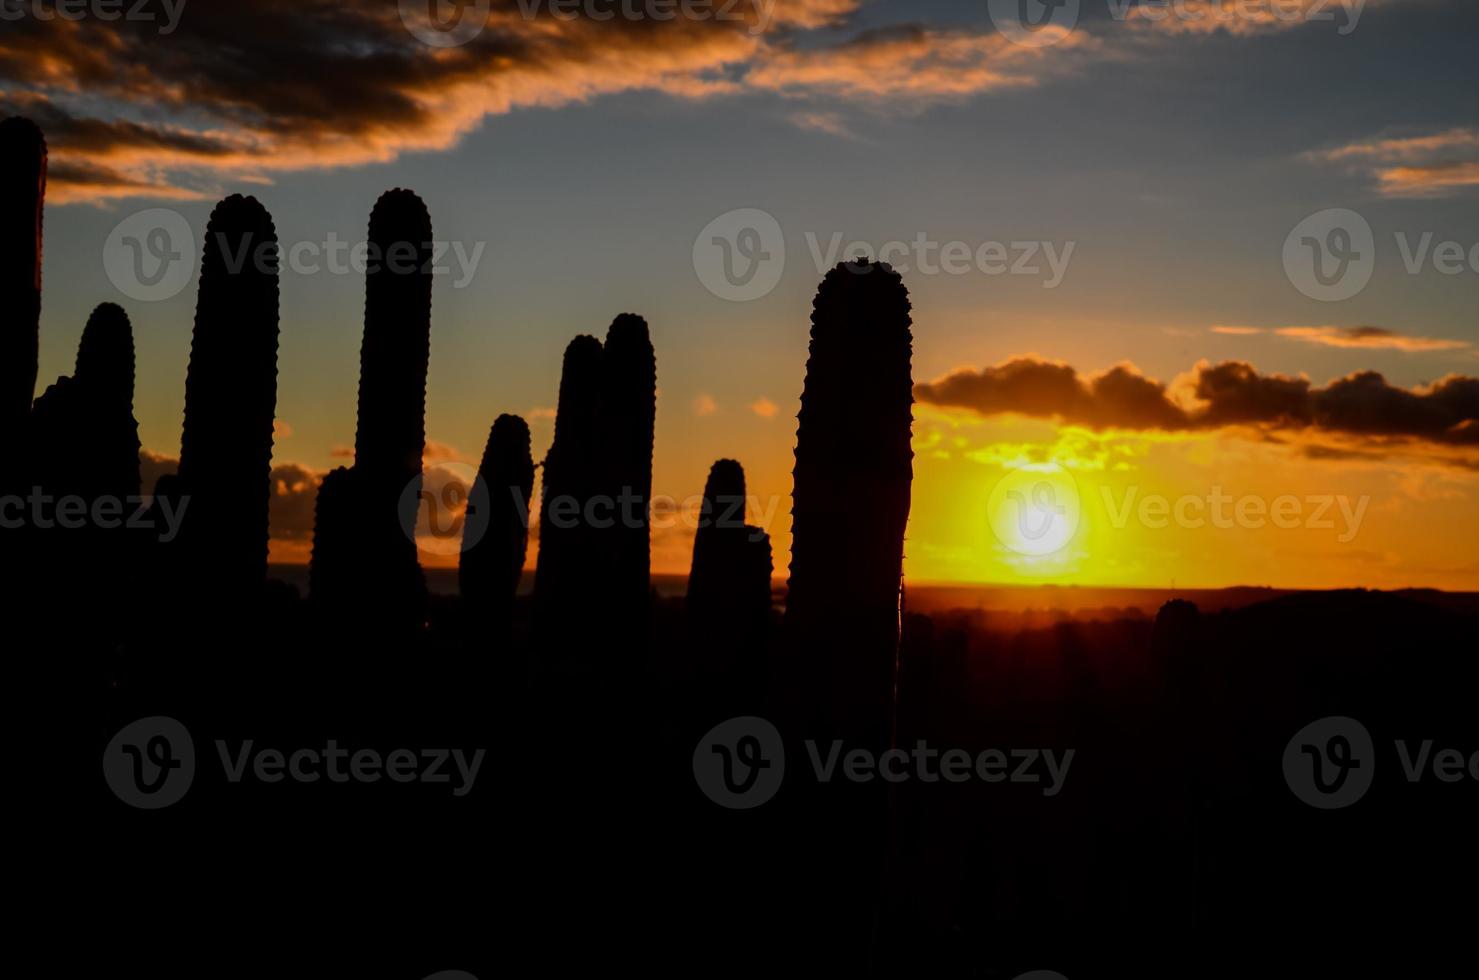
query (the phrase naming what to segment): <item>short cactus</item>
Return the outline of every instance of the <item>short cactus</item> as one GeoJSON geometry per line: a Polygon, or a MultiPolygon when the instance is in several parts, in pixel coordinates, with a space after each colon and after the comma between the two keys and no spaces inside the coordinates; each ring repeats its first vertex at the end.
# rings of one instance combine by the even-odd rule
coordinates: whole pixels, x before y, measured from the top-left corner
{"type": "Polygon", "coordinates": [[[472,617],[489,629],[505,634],[511,619],[512,606],[527,554],[529,508],[534,475],[529,427],[521,417],[501,414],[492,426],[479,469],[480,485],[471,493],[463,524],[463,547],[459,564],[459,584],[462,598],[472,617]]]}

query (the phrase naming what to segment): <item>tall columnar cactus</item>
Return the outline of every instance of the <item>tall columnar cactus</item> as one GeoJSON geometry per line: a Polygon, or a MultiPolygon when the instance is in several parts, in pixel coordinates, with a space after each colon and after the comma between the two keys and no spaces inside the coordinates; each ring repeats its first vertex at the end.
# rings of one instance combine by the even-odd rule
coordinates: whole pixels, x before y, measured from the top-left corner
{"type": "Polygon", "coordinates": [[[479,469],[480,484],[471,495],[463,526],[464,547],[460,555],[459,584],[462,598],[472,617],[489,630],[499,631],[501,640],[510,625],[513,601],[527,554],[529,506],[534,476],[529,427],[521,417],[501,414],[493,423],[479,469]]]}
{"type": "Polygon", "coordinates": [[[406,623],[419,622],[425,584],[414,539],[401,512],[402,500],[419,498],[425,442],[425,407],[430,338],[432,287],[432,228],[429,214],[422,200],[411,190],[398,188],[383,193],[372,210],[369,223],[369,251],[355,455],[364,551],[358,571],[362,599],[374,602],[382,613],[406,623]]]}
{"type": "Polygon", "coordinates": [[[261,584],[266,572],[273,426],[276,399],[279,297],[277,239],[271,216],[255,198],[233,195],[219,202],[209,220],[201,261],[194,331],[186,385],[179,486],[189,502],[178,539],[191,582],[226,595],[261,584]]]}
{"type": "MultiPolygon", "coordinates": [[[[38,355],[42,251],[42,218],[47,169],[47,147],[40,129],[28,119],[12,117],[0,122],[0,261],[0,444],[7,447],[1,455],[12,459],[35,393],[38,355]]],[[[8,462],[0,462],[0,493],[17,478],[8,462]]]]}
{"type": "Polygon", "coordinates": [[[410,480],[420,478],[425,441],[425,402],[429,355],[432,291],[432,232],[430,216],[422,200],[411,190],[396,188],[381,194],[370,215],[364,334],[362,345],[355,466],[373,478],[394,482],[397,497],[410,480]]]}
{"type": "Polygon", "coordinates": [[[703,673],[716,681],[718,690],[726,691],[736,710],[756,710],[764,672],[771,604],[772,553],[768,535],[762,529],[745,524],[746,493],[744,471],[737,461],[726,459],[714,463],[705,486],[688,585],[687,609],[695,656],[705,661],[703,673]]]}
{"type": "Polygon", "coordinates": [[[650,509],[656,400],[656,360],[646,321],[638,315],[621,314],[611,323],[604,348],[604,382],[602,416],[606,432],[603,448],[606,454],[606,491],[615,504],[615,525],[605,535],[609,552],[609,593],[616,627],[627,641],[637,639],[645,625],[650,594],[650,509]]]}
{"type": "Polygon", "coordinates": [[[912,399],[910,302],[901,278],[889,265],[861,260],[840,265],[825,276],[814,301],[809,359],[799,420],[794,472],[792,546],[786,625],[805,672],[813,723],[832,729],[836,736],[879,744],[888,742],[896,668],[904,533],[910,508],[912,399]]]}
{"type": "Polygon", "coordinates": [[[605,586],[599,540],[586,517],[588,503],[603,490],[602,442],[603,434],[602,412],[603,347],[596,338],[584,334],[571,340],[564,355],[553,442],[544,460],[538,555],[535,580],[536,616],[545,639],[558,645],[591,616],[588,604],[596,600],[605,586]]]}
{"type": "Polygon", "coordinates": [[[355,458],[353,470],[331,473],[319,490],[310,581],[316,603],[342,611],[345,603],[353,604],[365,628],[412,628],[420,622],[425,586],[414,539],[414,516],[402,506],[419,498],[425,442],[425,402],[429,355],[432,287],[431,270],[432,231],[429,213],[420,198],[409,189],[387,190],[375,203],[369,222],[364,335],[362,339],[355,458]]]}

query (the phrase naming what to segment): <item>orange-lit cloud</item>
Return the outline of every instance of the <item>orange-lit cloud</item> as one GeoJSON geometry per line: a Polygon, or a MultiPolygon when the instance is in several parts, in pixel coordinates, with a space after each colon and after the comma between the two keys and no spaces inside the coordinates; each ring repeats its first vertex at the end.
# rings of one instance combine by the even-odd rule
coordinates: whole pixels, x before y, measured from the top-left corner
{"type": "Polygon", "coordinates": [[[1383,194],[1390,196],[1445,196],[1471,187],[1479,187],[1479,128],[1459,127],[1441,132],[1409,137],[1374,138],[1308,154],[1307,158],[1336,165],[1372,178],[1383,194]]]}
{"type": "Polygon", "coordinates": [[[1332,325],[1310,326],[1263,327],[1218,325],[1208,328],[1211,333],[1235,336],[1252,336],[1268,334],[1317,345],[1350,349],[1389,350],[1413,353],[1466,350],[1471,346],[1468,342],[1459,340],[1411,336],[1386,328],[1374,326],[1341,327],[1332,325]]]}
{"type": "Polygon", "coordinates": [[[779,410],[777,405],[769,399],[763,397],[758,399],[749,406],[751,411],[758,416],[765,418],[772,418],[776,416],[779,410]]]}
{"type": "MultiPolygon", "coordinates": [[[[275,173],[389,162],[405,152],[447,149],[484,120],[519,108],[556,107],[624,91],[649,90],[691,100],[758,91],[879,103],[919,104],[1038,84],[1074,50],[1094,47],[1093,36],[1081,31],[1048,50],[1014,46],[995,33],[906,26],[873,31],[836,43],[828,33],[803,46],[797,35],[842,24],[861,0],[776,0],[773,6],[736,5],[745,18],[623,19],[556,16],[540,5],[529,16],[517,0],[494,3],[483,31],[463,46],[439,48],[416,41],[392,4],[356,5],[317,0],[254,0],[223,5],[192,5],[166,38],[152,22],[21,18],[0,36],[0,114],[28,114],[44,128],[51,146],[50,201],[60,203],[144,196],[185,199],[217,196],[228,183],[270,183],[275,173]]],[[[838,114],[819,110],[796,114],[797,124],[841,134],[847,129],[838,114]]]]}
{"type": "Polygon", "coordinates": [[[1299,327],[1292,326],[1275,329],[1277,335],[1319,345],[1344,348],[1395,350],[1405,352],[1423,352],[1461,350],[1470,346],[1467,342],[1447,339],[1407,336],[1385,328],[1370,326],[1347,327],[1327,326],[1299,327]]]}
{"type": "Polygon", "coordinates": [[[1293,434],[1333,437],[1362,448],[1385,451],[1415,442],[1463,450],[1458,463],[1474,466],[1471,450],[1479,446],[1479,379],[1450,375],[1430,385],[1409,389],[1391,385],[1378,372],[1358,372],[1317,388],[1305,377],[1260,374],[1251,364],[1232,361],[1214,365],[1204,360],[1169,386],[1143,376],[1133,365],[1122,364],[1098,375],[1082,376],[1071,366],[1028,355],[978,370],[965,368],[914,389],[921,403],[969,410],[983,416],[1011,414],[1048,419],[1094,430],[1157,430],[1169,432],[1245,427],[1268,439],[1293,434]]]}

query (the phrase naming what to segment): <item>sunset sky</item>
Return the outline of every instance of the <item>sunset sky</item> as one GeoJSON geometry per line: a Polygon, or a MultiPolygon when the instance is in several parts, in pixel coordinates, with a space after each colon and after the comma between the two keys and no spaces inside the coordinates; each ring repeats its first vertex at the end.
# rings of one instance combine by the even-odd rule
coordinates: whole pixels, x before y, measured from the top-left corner
{"type": "MultiPolygon", "coordinates": [[[[697,494],[715,458],[740,459],[784,575],[795,420],[805,367],[810,303],[831,245],[910,243],[894,255],[914,304],[915,474],[905,573],[912,582],[1479,588],[1479,63],[1472,50],[1479,6],[1465,0],[1366,0],[1355,23],[1338,0],[1293,5],[1334,20],[1232,16],[1217,3],[1187,3],[1197,20],[1085,0],[1073,28],[1014,42],[985,0],[781,0],[744,20],[563,20],[537,0],[495,4],[481,33],[457,47],[420,42],[392,4],[187,1],[168,35],[155,23],[19,19],[0,23],[0,113],[34,117],[51,140],[39,388],[68,373],[92,306],[114,300],[132,316],[138,353],[136,413],[147,453],[177,456],[196,283],[154,303],[121,292],[104,265],[110,232],[137,210],[172,208],[199,239],[213,202],[230,192],[254,193],[272,212],[282,244],[362,241],[371,205],[387,187],[413,187],[428,203],[437,237],[480,257],[465,283],[454,252],[435,282],[427,422],[428,466],[477,461],[493,418],[508,411],[530,420],[538,460],[550,442],[562,351],[576,333],[601,335],[618,312],[645,315],[657,350],[659,387],[654,491],[679,501],[697,494]],[[716,296],[694,251],[702,230],[733,209],[760,209],[778,222],[786,254],[774,289],[750,301],[716,296]],[[1372,231],[1369,283],[1323,302],[1291,266],[1286,241],[1311,216],[1332,208],[1354,211],[1372,231]],[[1013,540],[1005,494],[1040,495],[1046,481],[1055,504],[1074,494],[1075,527],[1058,542],[1013,540]],[[995,273],[974,260],[992,242],[1026,273],[995,273]],[[1226,495],[1231,527],[1212,521],[1212,495],[1226,495]],[[957,243],[954,273],[939,268],[944,243],[957,243]],[[1161,526],[1151,496],[1181,510],[1161,526]],[[938,244],[917,269],[918,240],[938,244]]],[[[287,269],[282,276],[274,558],[306,560],[313,482],[353,445],[364,276],[287,269]]],[[[654,532],[654,571],[687,572],[693,536],[680,525],[654,532]]]]}

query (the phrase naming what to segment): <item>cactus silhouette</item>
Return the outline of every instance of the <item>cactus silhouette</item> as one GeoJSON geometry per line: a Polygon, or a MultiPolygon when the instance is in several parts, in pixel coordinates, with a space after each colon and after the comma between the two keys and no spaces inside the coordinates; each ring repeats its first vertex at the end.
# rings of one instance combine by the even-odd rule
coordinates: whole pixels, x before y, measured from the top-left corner
{"type": "Polygon", "coordinates": [[[139,440],[132,410],[134,388],[135,358],[131,326],[125,311],[113,303],[103,303],[94,310],[83,332],[73,376],[60,378],[37,399],[31,416],[29,466],[35,483],[54,495],[78,495],[91,502],[107,496],[123,502],[140,492],[139,440]]]}
{"type": "Polygon", "coordinates": [[[743,627],[753,633],[753,624],[769,617],[771,558],[768,535],[745,522],[746,492],[744,470],[736,460],[722,459],[712,465],[704,491],[688,583],[687,604],[691,619],[730,629],[743,627]]]}
{"type": "MultiPolygon", "coordinates": [[[[47,146],[40,129],[28,119],[12,117],[0,122],[0,201],[0,444],[13,448],[2,455],[10,457],[17,446],[35,393],[38,355],[42,249],[42,218],[47,169],[47,146]]],[[[17,478],[9,462],[0,463],[0,493],[17,478]]]]}
{"type": "Polygon", "coordinates": [[[359,527],[356,511],[359,496],[356,491],[354,469],[339,467],[326,474],[320,483],[315,500],[315,517],[310,565],[310,592],[315,602],[325,609],[337,614],[348,612],[357,597],[354,591],[359,527]]]}
{"type": "Polygon", "coordinates": [[[32,485],[55,499],[76,498],[85,503],[87,516],[79,527],[38,527],[30,530],[31,570],[46,582],[65,575],[73,602],[79,596],[89,605],[89,617],[69,617],[62,611],[67,600],[44,589],[33,609],[45,611],[55,630],[81,642],[116,637],[121,628],[119,616],[131,600],[137,572],[132,566],[141,544],[138,527],[130,527],[140,488],[140,445],[132,409],[135,361],[131,325],[122,308],[107,302],[95,308],[83,332],[73,376],[60,378],[36,400],[29,420],[26,459],[32,485]]]}
{"type": "Polygon", "coordinates": [[[688,584],[687,609],[693,655],[708,662],[701,672],[712,680],[713,696],[723,697],[734,711],[756,710],[763,687],[771,597],[772,552],[769,537],[762,529],[745,524],[745,476],[740,463],[725,458],[712,465],[704,491],[688,584]]]}
{"type": "Polygon", "coordinates": [[[888,742],[896,672],[904,534],[910,508],[912,407],[910,302],[900,277],[889,265],[864,259],[839,265],[825,276],[814,300],[809,358],[799,417],[794,469],[792,550],[785,626],[801,660],[812,720],[836,732],[834,737],[860,739],[875,745],[888,742]]]}
{"type": "Polygon", "coordinates": [[[527,554],[529,506],[534,476],[529,427],[521,417],[501,414],[493,423],[479,469],[480,484],[473,489],[463,523],[463,544],[459,565],[459,584],[462,598],[474,621],[481,623],[487,632],[497,631],[499,640],[506,639],[511,619],[512,605],[527,554]]]}
{"type": "Polygon", "coordinates": [[[603,488],[601,396],[604,352],[600,341],[586,334],[572,339],[564,354],[553,441],[544,461],[538,555],[535,581],[536,617],[540,632],[554,645],[572,642],[571,634],[589,624],[591,611],[587,605],[606,587],[598,539],[585,516],[587,505],[603,488]]]}
{"type": "Polygon", "coordinates": [[[601,414],[606,433],[602,443],[606,456],[605,490],[615,504],[615,525],[602,533],[608,550],[609,590],[617,638],[636,643],[644,632],[650,595],[650,506],[656,401],[656,364],[647,323],[641,316],[621,314],[611,324],[604,347],[604,381],[601,414]]]}
{"type": "Polygon", "coordinates": [[[425,401],[429,354],[432,288],[431,271],[432,228],[427,207],[413,191],[398,188],[382,193],[370,214],[364,333],[362,341],[354,472],[335,479],[326,498],[321,487],[316,519],[324,540],[315,539],[310,580],[316,598],[331,603],[350,597],[378,625],[412,628],[420,622],[426,589],[414,539],[414,513],[409,508],[420,496],[425,435],[425,401]]]}
{"type": "Polygon", "coordinates": [[[268,547],[268,518],[277,376],[278,318],[278,263],[276,231],[269,213],[255,198],[233,195],[221,201],[211,213],[202,254],[194,329],[186,386],[178,489],[189,501],[178,542],[189,582],[226,594],[259,586],[265,576],[268,547]]]}

